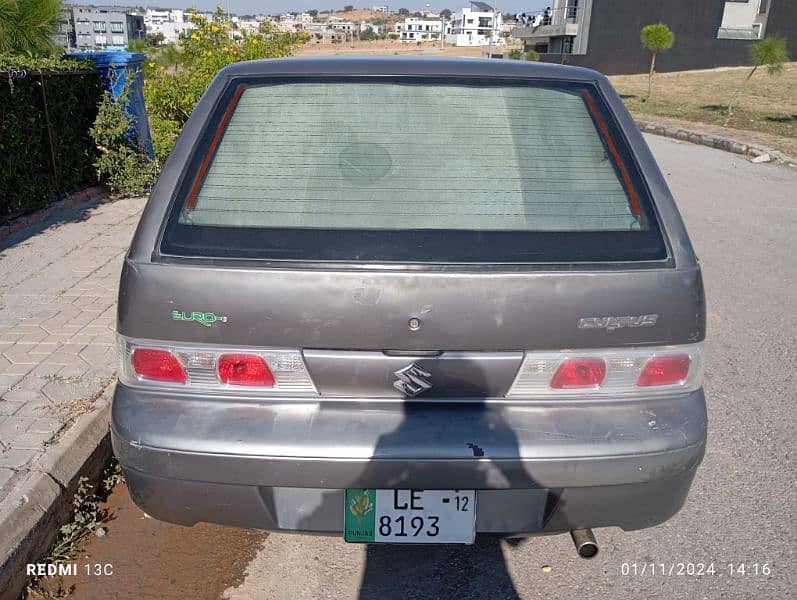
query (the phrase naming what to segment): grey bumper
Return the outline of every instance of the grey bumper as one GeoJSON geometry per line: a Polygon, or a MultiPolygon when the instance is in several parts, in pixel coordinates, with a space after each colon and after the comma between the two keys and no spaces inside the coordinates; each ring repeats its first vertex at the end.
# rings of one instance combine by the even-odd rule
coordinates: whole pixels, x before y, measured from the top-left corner
{"type": "MultiPolygon", "coordinates": [[[[642,400],[506,403],[446,403],[423,405],[361,401],[260,400],[144,391],[118,385],[113,402],[112,433],[115,452],[127,473],[134,499],[154,516],[185,523],[207,520],[274,529],[339,530],[343,488],[475,489],[480,491],[479,511],[489,515],[492,503],[497,516],[516,503],[539,502],[539,493],[548,495],[545,531],[581,526],[617,525],[630,530],[663,521],[680,508],[704,453],[706,434],[706,410],[702,391],[642,400]],[[337,508],[326,517],[316,510],[317,522],[303,524],[296,516],[278,515],[281,496],[293,507],[324,498],[337,508]],[[235,510],[219,511],[220,506],[235,506],[235,510]],[[252,513],[243,517],[240,508],[252,513]]],[[[531,523],[496,518],[477,530],[520,533],[534,529],[531,523]]]]}

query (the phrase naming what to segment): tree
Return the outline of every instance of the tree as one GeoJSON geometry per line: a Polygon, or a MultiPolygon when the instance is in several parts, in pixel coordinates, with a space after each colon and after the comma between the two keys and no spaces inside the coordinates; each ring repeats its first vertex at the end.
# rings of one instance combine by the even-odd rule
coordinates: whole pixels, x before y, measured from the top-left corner
{"type": "Polygon", "coordinates": [[[410,15],[410,11],[408,9],[404,8],[399,8],[398,11],[398,15],[403,16],[408,16],[410,15]]]}
{"type": "Polygon", "coordinates": [[[782,74],[784,70],[784,63],[789,61],[786,38],[778,36],[769,36],[750,46],[750,54],[753,65],[752,69],[739,87],[734,93],[731,98],[728,105],[728,117],[732,116],[733,106],[745,86],[759,67],[766,66],[769,76],[776,76],[782,74]]]}
{"type": "Polygon", "coordinates": [[[354,6],[352,5],[347,5],[343,7],[343,12],[350,12],[354,10],[354,6]]]}
{"type": "Polygon", "coordinates": [[[366,29],[359,33],[359,39],[362,41],[370,41],[378,39],[380,37],[371,29],[366,29]]]}
{"type": "Polygon", "coordinates": [[[651,97],[653,75],[655,70],[655,63],[657,54],[667,50],[673,46],[675,39],[675,35],[665,23],[658,23],[656,24],[650,24],[644,27],[641,32],[641,42],[643,47],[652,53],[652,57],[649,75],[647,99],[651,97]]]}
{"type": "Polygon", "coordinates": [[[314,18],[318,16],[318,10],[316,9],[310,9],[312,10],[308,10],[307,12],[310,16],[314,18]]]}
{"type": "Polygon", "coordinates": [[[447,20],[451,18],[452,12],[451,10],[446,8],[447,9],[443,9],[440,13],[441,17],[447,20]]]}
{"type": "Polygon", "coordinates": [[[146,45],[149,47],[155,47],[163,45],[165,42],[165,36],[161,31],[156,33],[148,33],[146,36],[146,45]]]}
{"type": "Polygon", "coordinates": [[[52,37],[59,31],[59,22],[63,8],[61,0],[0,0],[0,53],[34,56],[46,56],[55,54],[58,49],[52,37]]]}

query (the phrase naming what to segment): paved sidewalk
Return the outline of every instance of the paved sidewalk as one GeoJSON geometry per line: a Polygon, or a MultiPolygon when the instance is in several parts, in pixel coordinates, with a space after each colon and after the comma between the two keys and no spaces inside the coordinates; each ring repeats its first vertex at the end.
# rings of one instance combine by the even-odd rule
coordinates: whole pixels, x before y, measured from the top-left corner
{"type": "Polygon", "coordinates": [[[0,503],[6,498],[43,455],[49,443],[61,436],[80,414],[87,412],[112,379],[116,368],[116,357],[114,333],[116,296],[122,261],[145,200],[134,198],[66,211],[13,236],[0,240],[0,503]]]}

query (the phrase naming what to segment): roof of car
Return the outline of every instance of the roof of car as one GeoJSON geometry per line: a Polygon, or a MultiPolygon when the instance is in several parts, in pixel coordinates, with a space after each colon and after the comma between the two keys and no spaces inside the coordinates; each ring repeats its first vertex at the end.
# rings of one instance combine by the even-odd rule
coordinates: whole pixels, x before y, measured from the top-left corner
{"type": "Polygon", "coordinates": [[[348,57],[294,58],[261,60],[236,63],[227,67],[220,73],[220,77],[245,77],[262,75],[283,76],[308,75],[378,75],[471,76],[514,77],[556,80],[579,81],[593,81],[605,78],[600,72],[580,67],[530,61],[448,57],[376,57],[352,56],[348,57]]]}

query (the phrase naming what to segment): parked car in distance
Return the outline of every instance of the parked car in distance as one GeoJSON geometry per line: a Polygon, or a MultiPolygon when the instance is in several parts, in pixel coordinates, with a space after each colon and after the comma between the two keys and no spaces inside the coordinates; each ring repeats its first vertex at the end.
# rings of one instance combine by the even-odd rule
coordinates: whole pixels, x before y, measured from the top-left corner
{"type": "Polygon", "coordinates": [[[707,424],[703,388],[705,305],[700,269],[672,196],[633,120],[604,75],[582,68],[512,61],[382,58],[257,60],[224,68],[203,97],[182,133],[142,216],[125,264],[119,294],[118,331],[122,366],[112,408],[112,440],[134,501],[154,518],[190,525],[202,521],[245,527],[342,535],[349,542],[472,543],[477,533],[523,536],[571,531],[582,557],[598,552],[590,528],[616,526],[632,531],[662,523],[681,509],[704,452],[707,424]]]}

